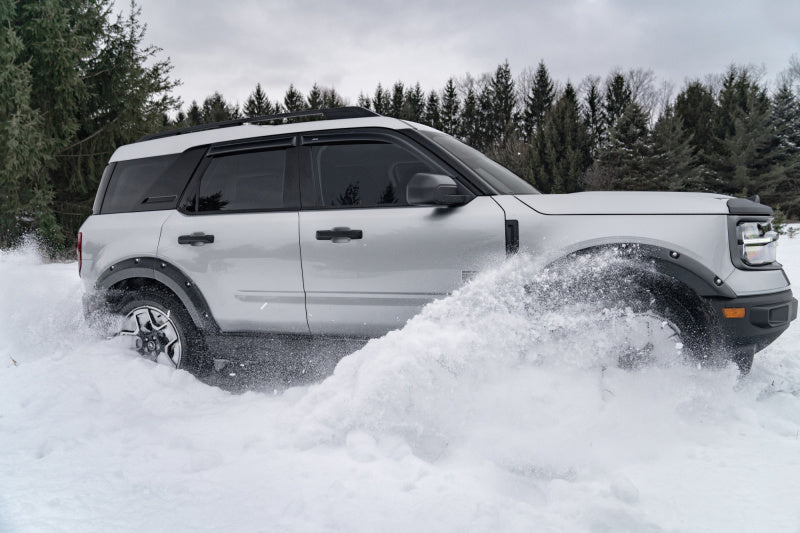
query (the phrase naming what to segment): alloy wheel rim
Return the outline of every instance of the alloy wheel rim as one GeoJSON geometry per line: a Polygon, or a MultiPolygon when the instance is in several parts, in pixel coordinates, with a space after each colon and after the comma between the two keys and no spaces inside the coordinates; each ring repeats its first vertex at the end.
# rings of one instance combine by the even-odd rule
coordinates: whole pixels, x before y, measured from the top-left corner
{"type": "Polygon", "coordinates": [[[682,358],[686,353],[683,335],[679,327],[670,320],[652,312],[648,311],[624,317],[626,328],[630,334],[625,343],[625,348],[619,358],[619,362],[623,367],[634,368],[654,362],[655,358],[667,357],[668,360],[675,357],[682,358]]]}
{"type": "Polygon", "coordinates": [[[129,337],[131,341],[131,348],[147,359],[174,367],[179,369],[182,355],[182,342],[176,326],[169,313],[152,306],[141,306],[130,311],[125,318],[123,325],[119,333],[120,336],[129,337]]]}

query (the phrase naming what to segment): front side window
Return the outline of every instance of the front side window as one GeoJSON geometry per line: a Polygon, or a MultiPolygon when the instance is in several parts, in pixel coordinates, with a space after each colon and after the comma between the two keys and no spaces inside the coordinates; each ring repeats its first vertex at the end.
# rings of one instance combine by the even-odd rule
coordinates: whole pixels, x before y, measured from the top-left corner
{"type": "Polygon", "coordinates": [[[365,142],[341,144],[314,145],[312,149],[313,170],[321,206],[342,208],[357,207],[387,207],[408,205],[406,199],[406,186],[415,173],[424,172],[444,174],[443,170],[431,162],[423,159],[406,148],[386,142],[365,142]]]}
{"type": "Polygon", "coordinates": [[[214,157],[206,169],[201,179],[197,201],[197,212],[254,211],[277,209],[284,208],[284,179],[286,163],[286,150],[270,150],[265,151],[234,154],[214,157]]]}

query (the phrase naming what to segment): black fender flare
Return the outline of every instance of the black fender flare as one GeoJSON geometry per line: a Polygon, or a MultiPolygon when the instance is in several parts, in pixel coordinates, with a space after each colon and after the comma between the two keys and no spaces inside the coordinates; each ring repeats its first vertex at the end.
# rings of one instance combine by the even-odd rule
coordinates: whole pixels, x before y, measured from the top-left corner
{"type": "Polygon", "coordinates": [[[621,242],[591,246],[574,251],[558,259],[554,263],[565,260],[578,255],[601,253],[608,250],[612,250],[618,253],[629,254],[631,258],[649,263],[660,273],[676,280],[687,286],[700,297],[707,298],[736,298],[736,294],[728,285],[711,270],[701,263],[676,251],[659,246],[639,243],[621,242]]]}
{"type": "Polygon", "coordinates": [[[121,282],[138,279],[152,280],[168,288],[180,301],[186,309],[197,328],[204,333],[219,333],[220,329],[210,309],[206,300],[197,286],[183,271],[170,263],[161,259],[154,257],[141,256],[120,261],[110,266],[98,277],[94,287],[99,294],[106,294],[121,282]]]}

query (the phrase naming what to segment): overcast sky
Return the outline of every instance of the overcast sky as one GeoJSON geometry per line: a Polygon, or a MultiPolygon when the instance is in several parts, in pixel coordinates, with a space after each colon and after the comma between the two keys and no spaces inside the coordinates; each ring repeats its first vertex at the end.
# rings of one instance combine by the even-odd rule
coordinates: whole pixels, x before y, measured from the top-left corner
{"type": "Polygon", "coordinates": [[[800,0],[760,1],[645,0],[479,1],[474,0],[425,2],[408,0],[336,1],[140,0],[142,19],[148,26],[146,42],[161,47],[174,65],[173,75],[184,82],[177,92],[185,102],[200,101],[216,90],[241,105],[259,81],[271,99],[281,98],[290,82],[306,94],[314,82],[334,88],[354,103],[360,91],[371,94],[379,81],[386,87],[399,80],[409,83],[419,81],[424,90],[440,89],[450,76],[476,75],[493,70],[507,58],[515,77],[543,59],[555,80],[578,83],[589,74],[604,76],[614,68],[651,68],[660,81],[672,81],[677,91],[686,80],[720,72],[730,63],[763,65],[768,83],[787,67],[791,54],[800,54],[800,0]]]}

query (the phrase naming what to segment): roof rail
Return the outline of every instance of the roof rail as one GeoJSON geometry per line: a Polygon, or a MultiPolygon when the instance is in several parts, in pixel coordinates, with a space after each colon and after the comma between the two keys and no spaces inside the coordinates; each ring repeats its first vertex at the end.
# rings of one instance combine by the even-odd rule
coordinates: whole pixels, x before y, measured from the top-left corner
{"type": "Polygon", "coordinates": [[[363,107],[341,107],[339,108],[317,109],[310,109],[286,113],[243,118],[205,124],[150,134],[141,137],[138,142],[196,132],[248,124],[267,122],[287,122],[291,119],[309,117],[320,117],[327,120],[357,118],[381,116],[363,107]]]}

